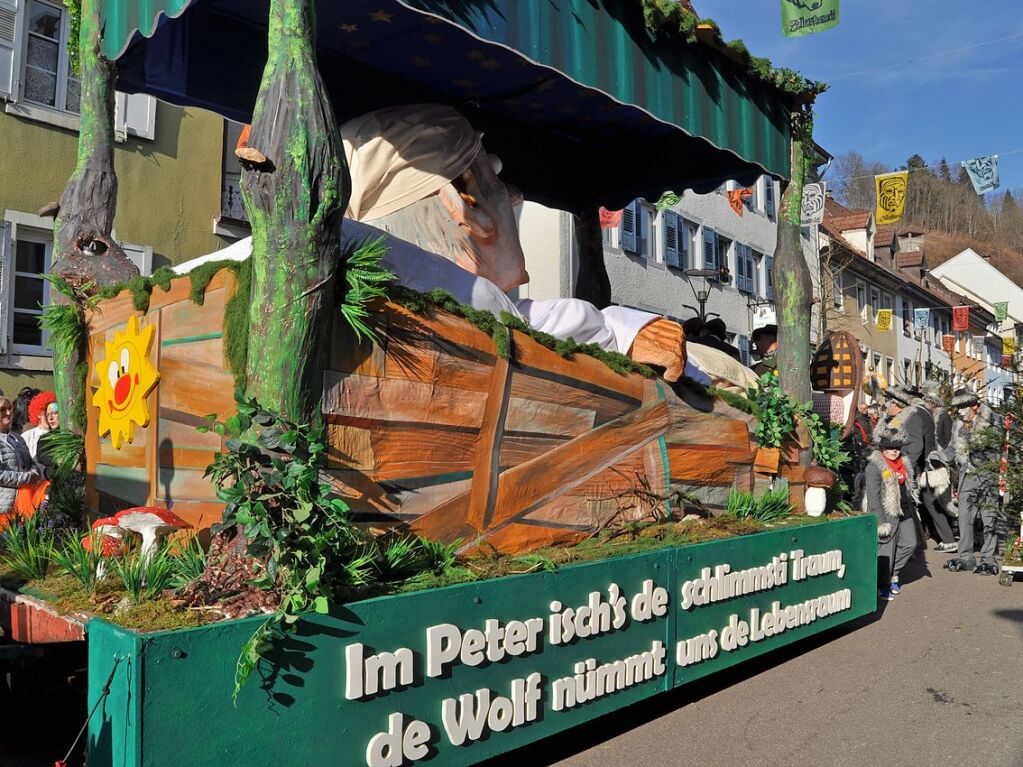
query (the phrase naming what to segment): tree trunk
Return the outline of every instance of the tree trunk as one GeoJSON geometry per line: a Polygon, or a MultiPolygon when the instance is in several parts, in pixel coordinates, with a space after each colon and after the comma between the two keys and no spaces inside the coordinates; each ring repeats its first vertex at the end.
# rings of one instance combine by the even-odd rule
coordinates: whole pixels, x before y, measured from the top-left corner
{"type": "Polygon", "coordinates": [[[111,237],[117,202],[117,182],[113,157],[114,135],[114,89],[116,77],[116,65],[100,53],[101,35],[98,0],[82,0],[79,51],[81,90],[79,142],[76,167],[60,199],[60,207],[55,226],[55,239],[59,256],[51,271],[77,285],[93,282],[99,287],[126,281],[140,272],[111,237]]]}
{"type": "MultiPolygon", "coordinates": [[[[804,155],[803,145],[794,126],[790,143],[791,177],[782,194],[773,269],[773,281],[779,333],[776,358],[779,381],[783,391],[801,403],[810,401],[810,332],[813,297],[811,276],[803,254],[800,235],[801,223],[800,217],[802,193],[808,163],[804,155]]],[[[793,118],[795,126],[803,117],[798,115],[793,118]]]]}
{"type": "Polygon", "coordinates": [[[611,303],[611,290],[604,260],[603,241],[598,211],[593,210],[586,213],[573,215],[574,232],[578,248],[578,271],[574,293],[574,297],[590,302],[600,309],[606,308],[611,303]]]}
{"type": "MultiPolygon", "coordinates": [[[[82,21],[78,43],[81,81],[80,126],[76,167],[61,197],[58,216],[55,222],[55,245],[59,256],[50,270],[78,287],[91,283],[98,287],[126,281],[140,273],[110,236],[116,211],[117,183],[113,159],[113,133],[115,65],[100,54],[100,29],[98,0],[83,0],[81,9],[82,21]]],[[[88,350],[84,346],[64,353],[54,352],[54,369],[55,389],[62,412],[62,426],[76,433],[85,431],[86,358],[88,350]]]]}
{"type": "Polygon", "coordinates": [[[318,420],[330,313],[337,311],[337,273],[340,219],[350,193],[350,182],[337,124],[315,60],[315,0],[271,0],[268,39],[269,55],[256,104],[249,144],[269,158],[266,163],[245,169],[242,182],[243,199],[253,233],[252,283],[247,371],[247,393],[269,409],[296,421],[318,420]]]}

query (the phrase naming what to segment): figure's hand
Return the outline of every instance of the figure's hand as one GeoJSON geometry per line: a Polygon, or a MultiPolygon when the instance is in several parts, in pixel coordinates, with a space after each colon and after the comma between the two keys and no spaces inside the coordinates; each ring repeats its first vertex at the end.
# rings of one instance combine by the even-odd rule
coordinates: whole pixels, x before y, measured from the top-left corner
{"type": "Polygon", "coordinates": [[[661,318],[648,324],[638,333],[628,355],[637,362],[664,367],[664,379],[669,382],[676,382],[683,376],[686,364],[685,335],[681,326],[677,323],[661,318]]]}

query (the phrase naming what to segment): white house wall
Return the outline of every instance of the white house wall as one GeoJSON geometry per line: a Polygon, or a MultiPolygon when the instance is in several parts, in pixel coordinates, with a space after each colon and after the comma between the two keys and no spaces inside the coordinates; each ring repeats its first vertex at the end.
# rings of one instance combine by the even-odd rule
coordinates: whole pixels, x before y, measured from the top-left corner
{"type": "Polygon", "coordinates": [[[1009,319],[1018,322],[1023,322],[1023,290],[1010,279],[973,250],[969,248],[943,264],[931,270],[931,274],[939,279],[948,289],[962,294],[993,312],[993,303],[1009,302],[1009,319]]]}

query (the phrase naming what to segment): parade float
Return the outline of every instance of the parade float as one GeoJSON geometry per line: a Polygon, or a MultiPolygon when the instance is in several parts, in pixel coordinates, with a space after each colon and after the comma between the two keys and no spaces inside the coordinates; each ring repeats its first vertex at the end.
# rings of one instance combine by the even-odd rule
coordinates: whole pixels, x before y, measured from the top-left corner
{"type": "Polygon", "coordinates": [[[211,610],[208,625],[157,631],[118,626],[116,614],[89,620],[89,760],[101,764],[303,764],[328,758],[341,765],[472,764],[874,611],[876,527],[871,517],[801,515],[834,480],[813,463],[825,453],[827,422],[850,425],[862,363],[851,338],[838,334],[810,358],[810,281],[799,243],[799,207],[814,85],[722,42],[715,28],[670,2],[363,1],[85,0],[82,7],[83,126],[78,168],[59,206],[57,266],[78,328],[61,346],[57,387],[73,427],[83,435],[92,548],[117,554],[121,540],[141,534],[143,559],[155,556],[158,535],[189,527],[212,550],[182,609],[211,610]],[[600,243],[596,212],[671,189],[707,190],[767,173],[788,181],[781,205],[775,286],[779,310],[779,373],[749,397],[723,396],[613,350],[537,331],[519,316],[482,310],[464,296],[381,278],[371,252],[405,247],[388,236],[352,238],[356,225],[342,218],[359,175],[348,168],[338,125],[374,110],[424,102],[454,106],[470,121],[524,197],[574,212],[581,247],[600,243]],[[203,107],[252,124],[242,189],[253,234],[250,257],[207,260],[182,275],[131,276],[109,234],[116,197],[106,105],[114,82],[120,89],[203,107]],[[399,578],[373,587],[357,577],[370,548],[388,562],[411,540],[463,565],[407,587],[399,578]],[[352,540],[347,593],[320,585],[340,580],[307,530],[341,524],[352,540]],[[220,610],[212,592],[252,595],[254,579],[279,601],[220,610]],[[785,507],[768,525],[752,522],[764,497],[785,507]],[[810,416],[811,382],[825,418],[810,416]],[[274,554],[293,539],[287,567],[274,554]]]}

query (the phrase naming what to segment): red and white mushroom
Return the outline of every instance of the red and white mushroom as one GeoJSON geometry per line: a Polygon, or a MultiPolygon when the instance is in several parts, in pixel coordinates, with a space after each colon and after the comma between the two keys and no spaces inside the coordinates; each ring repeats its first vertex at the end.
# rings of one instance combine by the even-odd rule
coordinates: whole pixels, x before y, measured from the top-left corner
{"type": "Polygon", "coordinates": [[[140,554],[143,559],[148,559],[154,554],[160,537],[165,534],[179,529],[190,528],[189,524],[173,513],[165,509],[157,507],[134,507],[119,512],[114,516],[120,529],[134,532],[140,535],[142,539],[140,554]]]}
{"type": "MultiPolygon", "coordinates": [[[[125,549],[122,538],[122,532],[118,525],[118,520],[112,516],[96,520],[91,527],[92,534],[82,538],[81,545],[87,551],[92,552],[93,540],[97,540],[100,547],[100,559],[121,555],[125,549]]],[[[96,578],[102,578],[105,573],[105,564],[101,561],[97,565],[96,578]]]]}

